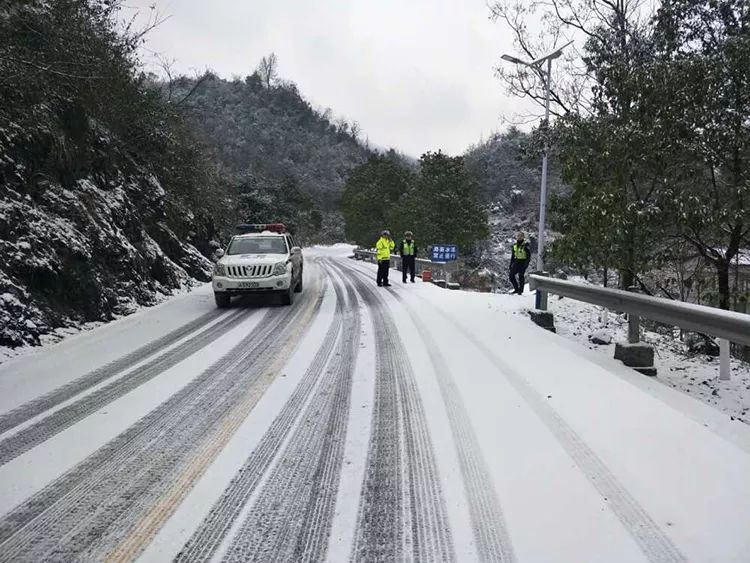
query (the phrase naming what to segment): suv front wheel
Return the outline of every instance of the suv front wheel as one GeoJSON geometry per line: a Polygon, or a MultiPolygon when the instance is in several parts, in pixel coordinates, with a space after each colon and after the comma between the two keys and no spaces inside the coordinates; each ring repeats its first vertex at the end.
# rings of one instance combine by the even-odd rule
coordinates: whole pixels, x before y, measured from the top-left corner
{"type": "Polygon", "coordinates": [[[285,291],[281,294],[282,300],[282,304],[288,306],[292,304],[294,299],[294,286],[290,285],[289,289],[285,291]]]}

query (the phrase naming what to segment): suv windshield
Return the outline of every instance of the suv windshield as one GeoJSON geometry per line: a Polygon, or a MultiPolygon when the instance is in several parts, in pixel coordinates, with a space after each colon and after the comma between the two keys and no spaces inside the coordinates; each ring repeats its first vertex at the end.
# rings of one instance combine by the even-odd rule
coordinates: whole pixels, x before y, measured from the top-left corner
{"type": "Polygon", "coordinates": [[[270,237],[260,237],[238,238],[231,241],[227,251],[227,255],[252,254],[286,254],[287,250],[285,242],[283,237],[272,236],[270,237]]]}

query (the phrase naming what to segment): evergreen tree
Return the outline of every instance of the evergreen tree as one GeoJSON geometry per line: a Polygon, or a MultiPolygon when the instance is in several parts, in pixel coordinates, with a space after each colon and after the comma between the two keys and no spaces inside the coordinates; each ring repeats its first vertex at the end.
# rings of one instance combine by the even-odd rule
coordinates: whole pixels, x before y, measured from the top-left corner
{"type": "Polygon", "coordinates": [[[342,194],[341,209],[346,222],[345,232],[347,240],[366,246],[372,246],[382,230],[388,228],[396,228],[391,222],[401,197],[410,191],[414,183],[414,175],[409,169],[403,166],[391,155],[374,155],[367,162],[354,169],[346,183],[342,194]]]}
{"type": "Polygon", "coordinates": [[[440,152],[434,153],[428,152],[421,157],[417,173],[412,172],[401,160],[391,155],[373,157],[365,164],[355,169],[345,187],[342,199],[342,209],[346,222],[347,237],[351,240],[367,246],[372,245],[382,229],[389,228],[397,239],[406,230],[413,231],[422,248],[435,243],[458,244],[464,252],[470,250],[476,242],[488,235],[487,218],[479,202],[477,183],[467,171],[462,157],[450,157],[440,152]]]}
{"type": "Polygon", "coordinates": [[[664,164],[664,155],[658,151],[648,125],[652,117],[650,110],[654,101],[644,89],[640,69],[653,61],[653,51],[650,29],[641,23],[637,13],[629,10],[627,4],[617,5],[609,10],[607,19],[594,28],[584,47],[584,57],[589,75],[594,78],[592,113],[588,115],[569,113],[556,123],[557,150],[564,180],[571,185],[571,199],[553,208],[557,216],[553,223],[563,235],[552,248],[561,262],[606,268],[610,266],[619,270],[621,288],[631,287],[639,278],[639,274],[652,268],[662,237],[658,187],[664,164]]]}
{"type": "Polygon", "coordinates": [[[414,226],[413,230],[424,243],[434,244],[439,243],[458,244],[462,252],[468,252],[477,241],[487,237],[489,233],[486,214],[479,203],[479,185],[466,169],[463,157],[450,157],[439,151],[425,153],[419,160],[419,175],[415,188],[406,195],[405,200],[400,206],[399,223],[405,225],[410,219],[414,226]]]}
{"type": "Polygon", "coordinates": [[[721,3],[692,0],[670,0],[663,3],[656,20],[657,63],[643,72],[651,79],[649,84],[659,102],[659,111],[651,127],[655,134],[672,142],[663,149],[672,159],[670,173],[663,176],[662,205],[669,212],[672,226],[671,234],[690,243],[716,270],[720,307],[727,309],[730,303],[729,268],[743,245],[750,244],[750,112],[750,4],[745,0],[725,0],[721,3]]]}
{"type": "MultiPolygon", "coordinates": [[[[541,9],[549,39],[557,39],[563,30],[573,28],[586,35],[585,43],[578,47],[585,72],[553,79],[553,105],[561,117],[556,124],[557,150],[564,178],[572,186],[571,196],[554,201],[555,226],[563,235],[552,247],[559,260],[572,265],[619,268],[621,285],[630,286],[641,273],[654,270],[674,260],[674,253],[667,250],[687,242],[715,269],[720,307],[727,308],[730,302],[729,266],[750,238],[750,219],[746,209],[750,191],[750,4],[745,0],[665,0],[657,6],[635,2],[530,2],[530,7],[500,0],[493,5],[493,13],[507,21],[521,49],[531,58],[539,44],[531,39],[524,21],[530,10],[541,9]]],[[[528,70],[501,73],[511,89],[539,100],[539,81],[526,81],[528,70]]],[[[560,69],[576,63],[563,60],[560,69]]]]}

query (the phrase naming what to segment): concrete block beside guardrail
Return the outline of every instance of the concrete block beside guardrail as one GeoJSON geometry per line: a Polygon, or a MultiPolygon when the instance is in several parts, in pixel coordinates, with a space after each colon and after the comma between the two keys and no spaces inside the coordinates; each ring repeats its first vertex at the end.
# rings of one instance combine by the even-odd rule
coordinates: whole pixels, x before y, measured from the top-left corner
{"type": "Polygon", "coordinates": [[[654,365],[654,350],[651,345],[640,343],[616,343],[614,358],[621,361],[627,366],[647,376],[657,376],[657,371],[654,365]]]}
{"type": "Polygon", "coordinates": [[[529,312],[532,321],[539,326],[551,332],[556,333],[556,329],[554,325],[554,316],[547,311],[547,294],[539,289],[534,277],[542,277],[546,278],[550,275],[546,272],[535,271],[529,278],[529,286],[531,290],[536,290],[535,303],[535,310],[529,312]]]}
{"type": "Polygon", "coordinates": [[[556,333],[556,329],[554,325],[554,319],[553,314],[547,311],[533,310],[529,312],[531,320],[536,324],[542,328],[551,332],[556,333]]]}

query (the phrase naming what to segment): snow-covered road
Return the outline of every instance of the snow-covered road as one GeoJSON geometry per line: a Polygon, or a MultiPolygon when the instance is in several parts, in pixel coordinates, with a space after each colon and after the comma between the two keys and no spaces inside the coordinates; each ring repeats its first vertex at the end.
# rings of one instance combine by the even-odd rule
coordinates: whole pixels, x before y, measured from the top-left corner
{"type": "Polygon", "coordinates": [[[304,290],[292,307],[270,306],[255,298],[227,310],[215,310],[209,286],[0,366],[0,561],[318,561],[738,561],[750,561],[750,426],[728,426],[726,415],[531,324],[523,311],[531,298],[454,292],[423,283],[403,285],[395,272],[390,289],[375,287],[373,266],[348,260],[345,248],[307,251],[304,290]]]}

